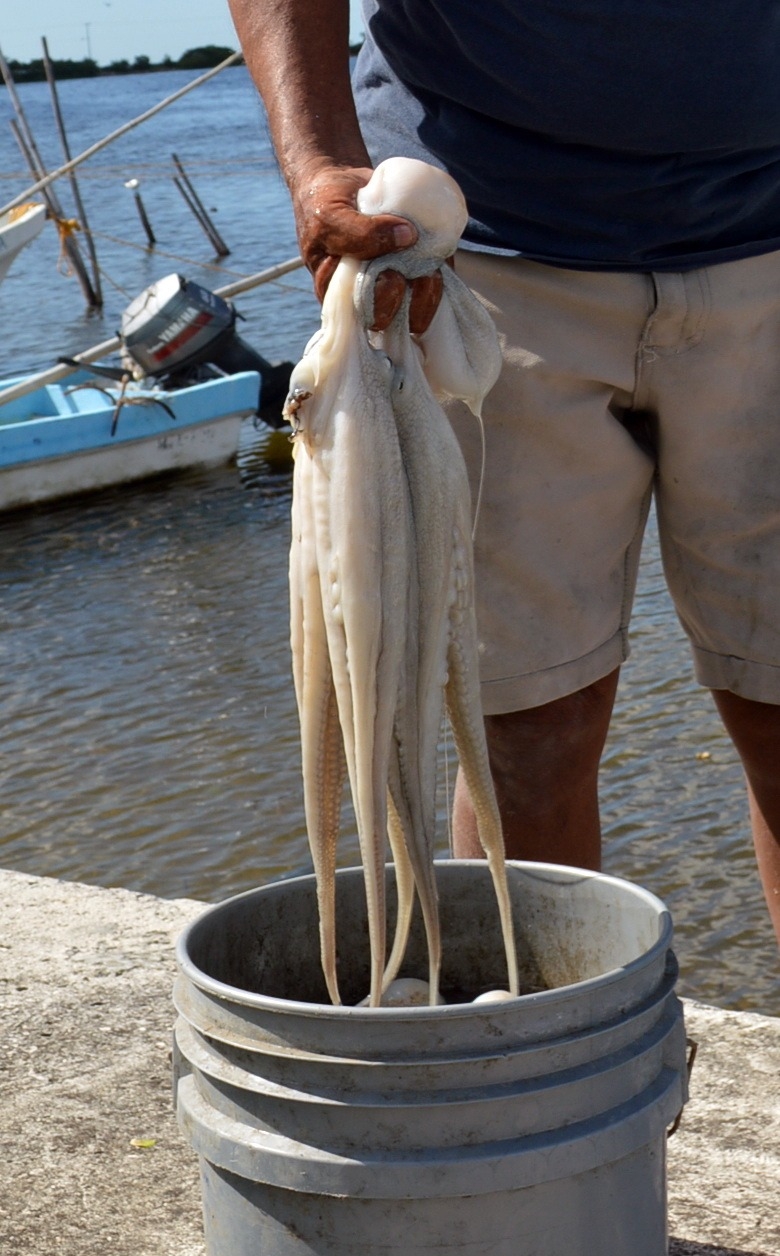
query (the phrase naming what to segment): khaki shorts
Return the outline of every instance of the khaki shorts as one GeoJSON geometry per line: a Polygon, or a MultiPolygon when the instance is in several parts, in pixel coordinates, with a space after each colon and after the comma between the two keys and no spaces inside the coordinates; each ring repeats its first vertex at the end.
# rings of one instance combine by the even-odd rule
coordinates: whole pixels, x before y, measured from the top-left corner
{"type": "MultiPolygon", "coordinates": [[[[485,404],[486,476],[475,544],[484,708],[489,715],[532,707],[576,691],[612,671],[628,656],[628,629],[643,530],[654,494],[666,577],[680,620],[691,641],[697,677],[704,686],[780,704],[780,252],[682,273],[641,274],[570,271],[528,261],[460,251],[456,268],[492,311],[503,345],[506,366],[485,404]]],[[[450,410],[476,489],[481,459],[480,427],[464,408],[450,410]]]]}

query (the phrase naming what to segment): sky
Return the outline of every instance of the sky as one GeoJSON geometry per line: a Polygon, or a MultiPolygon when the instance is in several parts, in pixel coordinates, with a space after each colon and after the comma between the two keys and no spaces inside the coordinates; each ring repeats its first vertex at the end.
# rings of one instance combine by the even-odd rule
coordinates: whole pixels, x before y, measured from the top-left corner
{"type": "MultiPolygon", "coordinates": [[[[238,47],[226,0],[66,0],[35,0],[31,3],[18,0],[6,6],[0,30],[0,46],[7,59],[25,62],[41,57],[41,36],[46,36],[51,58],[79,60],[90,56],[102,66],[121,59],[133,61],[136,56],[148,56],[155,62],[169,56],[176,61],[187,49],[209,44],[238,47]]],[[[358,38],[362,29],[358,0],[351,0],[351,38],[358,38]]]]}

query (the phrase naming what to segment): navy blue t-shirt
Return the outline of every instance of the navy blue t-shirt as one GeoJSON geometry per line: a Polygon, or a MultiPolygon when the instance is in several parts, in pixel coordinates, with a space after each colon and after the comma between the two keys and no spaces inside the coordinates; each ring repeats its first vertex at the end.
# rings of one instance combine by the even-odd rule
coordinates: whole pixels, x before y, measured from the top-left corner
{"type": "Polygon", "coordinates": [[[419,157],[445,167],[462,186],[472,215],[466,237],[474,243],[515,250],[531,258],[581,269],[681,269],[780,249],[780,0],[473,0],[364,0],[366,38],[352,78],[363,130],[373,161],[396,155],[419,157]]]}

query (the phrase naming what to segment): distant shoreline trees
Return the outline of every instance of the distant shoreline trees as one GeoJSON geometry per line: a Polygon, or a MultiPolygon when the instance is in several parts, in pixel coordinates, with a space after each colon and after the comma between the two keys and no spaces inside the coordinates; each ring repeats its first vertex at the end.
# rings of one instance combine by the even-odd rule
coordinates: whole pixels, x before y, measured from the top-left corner
{"type": "MultiPolygon", "coordinates": [[[[100,66],[93,59],[85,58],[81,60],[51,59],[55,78],[59,81],[70,79],[176,70],[206,70],[219,64],[234,52],[232,48],[213,45],[208,45],[188,50],[177,60],[167,57],[155,63],[147,56],[137,56],[133,61],[117,60],[106,66],[100,66]]],[[[9,59],[9,66],[16,83],[45,81],[46,76],[42,58],[25,63],[9,59]]]]}
{"type": "MultiPolygon", "coordinates": [[[[51,59],[55,78],[60,80],[178,70],[206,70],[219,64],[234,52],[232,48],[214,45],[207,45],[188,50],[177,60],[167,56],[161,62],[152,62],[148,56],[137,56],[132,62],[124,59],[114,61],[105,66],[100,66],[93,59],[85,58],[81,60],[51,59]]],[[[25,63],[9,59],[9,66],[16,83],[45,81],[46,76],[42,58],[25,63]]],[[[357,54],[360,45],[350,46],[350,53],[357,54]]]]}

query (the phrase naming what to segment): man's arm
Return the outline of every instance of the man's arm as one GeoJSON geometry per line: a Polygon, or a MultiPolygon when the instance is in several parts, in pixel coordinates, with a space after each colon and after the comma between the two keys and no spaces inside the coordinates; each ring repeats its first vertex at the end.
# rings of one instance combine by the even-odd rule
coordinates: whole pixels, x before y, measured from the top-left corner
{"type": "Polygon", "coordinates": [[[321,300],[339,257],[346,253],[369,259],[413,244],[417,231],[404,219],[388,215],[367,217],[356,212],[355,196],[371,175],[371,168],[355,110],[349,77],[349,0],[229,0],[233,19],[251,73],[265,104],[275,151],[290,191],[303,258],[314,276],[316,291],[321,300]]]}

